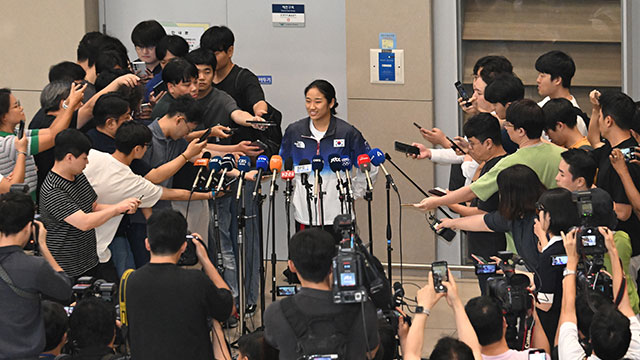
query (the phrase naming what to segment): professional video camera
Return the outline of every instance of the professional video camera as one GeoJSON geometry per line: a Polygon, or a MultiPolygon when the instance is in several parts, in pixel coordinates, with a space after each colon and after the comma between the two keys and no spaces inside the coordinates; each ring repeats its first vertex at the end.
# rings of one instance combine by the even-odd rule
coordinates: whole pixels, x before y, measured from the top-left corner
{"type": "Polygon", "coordinates": [[[117,288],[116,284],[108,282],[102,279],[96,279],[90,276],[83,276],[78,279],[76,283],[72,288],[73,296],[76,302],[80,301],[81,299],[89,297],[96,297],[113,304],[117,288]]]}
{"type": "Polygon", "coordinates": [[[523,350],[529,347],[531,336],[531,331],[533,320],[532,312],[534,299],[528,288],[531,283],[529,277],[523,274],[515,274],[515,265],[524,265],[524,260],[518,256],[508,251],[500,251],[497,256],[502,260],[496,264],[503,272],[504,276],[493,276],[488,278],[487,283],[488,295],[495,299],[503,310],[507,325],[506,338],[508,346],[512,349],[519,350],[523,350]]]}
{"type": "Polygon", "coordinates": [[[572,193],[572,199],[577,205],[580,222],[580,226],[577,235],[577,250],[581,260],[578,265],[577,282],[579,289],[589,289],[598,291],[613,299],[613,289],[611,277],[605,273],[602,269],[604,265],[604,254],[607,252],[604,237],[599,231],[595,224],[593,217],[593,207],[591,190],[585,191],[577,191],[572,193]]]}

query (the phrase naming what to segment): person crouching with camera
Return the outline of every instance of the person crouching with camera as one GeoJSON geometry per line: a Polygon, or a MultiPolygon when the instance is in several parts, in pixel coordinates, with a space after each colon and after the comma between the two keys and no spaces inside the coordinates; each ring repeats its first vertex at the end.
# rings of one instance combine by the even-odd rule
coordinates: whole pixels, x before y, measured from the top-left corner
{"type": "Polygon", "coordinates": [[[204,271],[182,268],[176,265],[187,246],[187,220],[178,212],[169,208],[154,212],[148,220],[146,246],[151,254],[150,263],[135,271],[127,279],[125,298],[129,327],[129,334],[132,357],[136,359],[213,359],[213,352],[208,317],[222,322],[230,317],[233,306],[233,300],[230,290],[209,259],[206,248],[197,238],[201,238],[196,234],[192,234],[197,257],[204,271]]]}
{"type": "Polygon", "coordinates": [[[42,223],[34,220],[35,206],[30,197],[23,193],[9,192],[0,196],[0,305],[0,359],[36,359],[45,346],[45,330],[41,310],[40,294],[62,301],[68,300],[71,296],[71,282],[52,256],[46,245],[46,231],[42,223]],[[32,233],[38,237],[36,244],[42,257],[28,256],[23,252],[23,248],[32,237],[32,233]]]}
{"type": "Polygon", "coordinates": [[[335,304],[332,291],[332,260],[337,253],[334,239],[328,232],[317,229],[308,229],[296,233],[289,242],[289,258],[288,265],[292,272],[297,273],[303,288],[294,296],[272,303],[264,313],[265,339],[268,344],[279,350],[281,359],[287,360],[304,359],[318,359],[314,355],[336,354],[341,359],[373,359],[379,347],[379,340],[376,310],[371,301],[354,304],[335,304]]]}

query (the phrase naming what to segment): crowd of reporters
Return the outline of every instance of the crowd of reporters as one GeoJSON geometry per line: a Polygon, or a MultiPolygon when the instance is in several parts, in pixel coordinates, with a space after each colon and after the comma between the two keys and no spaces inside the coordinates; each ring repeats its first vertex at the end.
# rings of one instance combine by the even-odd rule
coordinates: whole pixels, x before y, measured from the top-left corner
{"type": "MultiPolygon", "coordinates": [[[[315,80],[304,91],[308,117],[293,124],[281,135],[277,110],[267,102],[254,74],[231,63],[234,35],[225,27],[213,27],[202,36],[200,49],[190,51],[184,39],[167,35],[156,21],[144,21],[131,34],[140,60],[130,63],[120,40],[98,33],[88,33],[79,43],[77,63],[65,62],[53,66],[41,97],[41,108],[27,128],[21,103],[8,89],[0,90],[0,212],[0,295],[3,305],[0,333],[0,358],[51,358],[104,359],[121,357],[116,351],[130,347],[132,358],[230,358],[221,323],[231,328],[238,303],[237,256],[234,252],[237,206],[234,190],[222,195],[209,191],[194,192],[191,183],[198,170],[189,164],[207,152],[255,157],[261,153],[291,158],[294,165],[303,165],[313,144],[318,155],[340,150],[355,165],[357,156],[371,150],[360,131],[336,117],[336,90],[325,80],[315,80]],[[189,245],[200,270],[179,267],[189,245]],[[113,295],[122,277],[120,318],[116,320],[113,295]],[[25,246],[41,257],[26,256],[25,246]],[[278,126],[259,125],[267,118],[278,126]],[[144,63],[141,73],[133,65],[144,63]],[[103,300],[94,297],[104,289],[103,300]]],[[[426,198],[414,207],[427,212],[446,205],[461,217],[441,220],[438,227],[465,230],[471,254],[478,270],[494,264],[493,272],[477,274],[482,295],[463,304],[452,272],[431,272],[412,305],[381,305],[369,286],[363,300],[341,304],[336,295],[336,260],[349,245],[349,236],[342,236],[334,215],[344,212],[342,195],[333,176],[329,178],[327,208],[311,207],[302,191],[306,186],[298,176],[293,197],[297,233],[289,239],[289,270],[297,275],[302,287],[298,294],[271,304],[264,314],[264,330],[239,339],[240,357],[250,359],[397,358],[396,339],[404,359],[420,359],[425,327],[434,306],[443,296],[453,310],[458,338],[440,338],[429,358],[434,359],[527,359],[640,358],[639,302],[636,282],[640,262],[640,197],[636,153],[640,131],[640,112],[631,98],[620,91],[590,92],[591,117],[580,110],[570,91],[576,64],[566,53],[552,50],[536,60],[538,93],[545,98],[539,103],[524,97],[524,86],[507,58],[487,55],[474,66],[473,96],[459,99],[460,107],[469,114],[460,137],[451,142],[439,129],[418,129],[424,138],[441,149],[415,143],[414,158],[452,164],[450,187],[444,196],[426,198]]],[[[247,311],[253,312],[258,301],[259,242],[250,242],[247,311]]],[[[352,226],[350,246],[374,273],[385,278],[378,261],[366,252],[352,226]]],[[[355,199],[371,188],[377,169],[353,178],[355,199]]],[[[249,235],[257,236],[258,203],[246,201],[249,235]]],[[[228,175],[246,180],[245,191],[254,187],[256,173],[230,168],[228,175]]],[[[234,189],[232,182],[225,184],[223,175],[218,188],[234,189]]],[[[387,284],[384,297],[393,297],[387,284]]]]}

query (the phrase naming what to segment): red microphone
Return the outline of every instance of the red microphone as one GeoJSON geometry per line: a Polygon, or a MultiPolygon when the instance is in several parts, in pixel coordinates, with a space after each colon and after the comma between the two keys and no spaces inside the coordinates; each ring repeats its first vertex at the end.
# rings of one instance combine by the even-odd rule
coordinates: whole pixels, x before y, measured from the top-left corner
{"type": "Polygon", "coordinates": [[[371,168],[371,162],[370,158],[368,154],[362,154],[357,157],[357,162],[361,172],[365,174],[367,181],[367,185],[369,190],[372,190],[373,188],[369,172],[371,168]]]}

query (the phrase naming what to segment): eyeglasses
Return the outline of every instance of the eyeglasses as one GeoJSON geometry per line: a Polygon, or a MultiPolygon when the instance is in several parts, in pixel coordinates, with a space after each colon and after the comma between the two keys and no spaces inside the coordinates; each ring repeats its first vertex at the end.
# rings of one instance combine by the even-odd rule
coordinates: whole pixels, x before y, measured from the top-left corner
{"type": "Polygon", "coordinates": [[[149,143],[145,143],[144,146],[144,147],[148,147],[152,146],[152,142],[147,142],[149,143]]]}

